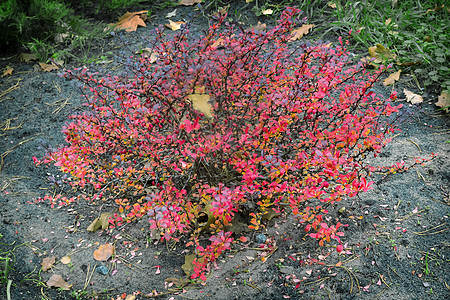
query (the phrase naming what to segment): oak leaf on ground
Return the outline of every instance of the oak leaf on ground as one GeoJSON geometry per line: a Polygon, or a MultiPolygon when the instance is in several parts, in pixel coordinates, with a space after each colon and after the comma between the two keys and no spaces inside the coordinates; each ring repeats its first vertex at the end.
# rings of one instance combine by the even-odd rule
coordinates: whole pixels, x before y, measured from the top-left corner
{"type": "Polygon", "coordinates": [[[419,95],[405,89],[404,88],[404,92],[406,96],[406,101],[411,103],[412,104],[418,104],[423,102],[423,97],[419,95]]]}
{"type": "Polygon", "coordinates": [[[188,98],[192,101],[193,107],[196,110],[204,114],[207,118],[211,118],[212,117],[211,110],[211,105],[208,101],[210,100],[210,96],[208,94],[198,93],[194,93],[196,94],[192,94],[188,95],[188,98]]]}
{"type": "Polygon", "coordinates": [[[169,21],[169,24],[165,24],[165,26],[174,31],[181,29],[181,26],[187,23],[182,21],[175,22],[171,20],[167,20],[169,21]]]}
{"type": "Polygon", "coordinates": [[[114,24],[117,28],[121,29],[125,29],[126,32],[136,31],[138,26],[141,26],[146,27],[145,21],[148,17],[147,16],[147,12],[149,11],[142,11],[138,12],[134,12],[132,13],[128,12],[126,13],[121,17],[120,17],[118,22],[114,24]]]}
{"type": "Polygon", "coordinates": [[[50,278],[47,282],[47,286],[49,287],[53,287],[60,288],[63,290],[70,290],[70,287],[73,285],[69,285],[60,275],[55,274],[50,277],[50,278]]]}
{"type": "Polygon", "coordinates": [[[309,30],[316,25],[312,24],[305,24],[301,27],[296,29],[291,32],[292,37],[291,37],[290,41],[293,41],[301,39],[304,35],[308,34],[309,30]]]}

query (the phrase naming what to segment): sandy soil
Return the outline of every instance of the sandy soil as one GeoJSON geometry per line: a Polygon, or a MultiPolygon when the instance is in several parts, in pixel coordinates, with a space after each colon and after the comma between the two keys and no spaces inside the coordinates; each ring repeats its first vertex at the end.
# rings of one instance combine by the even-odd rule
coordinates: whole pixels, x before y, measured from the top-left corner
{"type": "MultiPolygon", "coordinates": [[[[336,205],[331,216],[350,226],[345,229],[345,250],[340,255],[332,248],[319,248],[289,216],[281,216],[272,220],[263,232],[246,232],[249,242],[237,244],[222,257],[204,285],[187,284],[181,289],[175,288],[179,281],[172,285],[165,283],[167,278],[183,278],[184,244],[168,245],[150,239],[147,222],[142,221],[125,227],[120,230],[87,232],[88,225],[102,213],[113,211],[114,207],[106,203],[99,205],[81,203],[58,209],[51,209],[47,203],[31,204],[37,198],[53,192],[48,177],[60,175],[55,168],[35,167],[31,156],[42,157],[46,145],[57,146],[64,142],[61,128],[73,112],[82,109],[80,93],[72,83],[59,77],[56,72],[37,71],[34,63],[23,63],[13,58],[0,61],[2,68],[8,64],[15,68],[12,76],[0,78],[0,92],[15,87],[0,98],[0,150],[2,166],[0,176],[0,255],[14,249],[14,266],[8,277],[12,280],[11,299],[83,299],[93,294],[102,299],[116,298],[124,293],[137,295],[135,299],[144,299],[158,294],[160,299],[443,299],[449,296],[450,276],[448,270],[450,257],[448,236],[449,230],[450,146],[449,117],[435,109],[436,95],[424,94],[424,103],[414,106],[404,101],[401,92],[399,101],[404,102],[402,131],[373,163],[377,165],[387,165],[402,160],[412,162],[414,157],[425,157],[434,152],[437,158],[406,173],[374,178],[376,183],[372,191],[336,205]],[[264,263],[260,259],[262,251],[256,250],[255,236],[260,233],[276,242],[277,249],[264,263]],[[115,245],[116,260],[104,263],[94,260],[93,251],[107,242],[115,245]],[[45,283],[54,274],[58,274],[71,285],[69,291],[48,288],[45,283]],[[50,270],[41,270],[43,258],[56,256],[56,261],[50,270]],[[102,275],[95,270],[102,265],[108,268],[108,275],[102,275]],[[63,264],[60,259],[67,255],[71,256],[71,263],[63,264]]],[[[106,47],[97,49],[113,60],[119,52],[137,49],[155,26],[164,23],[167,11],[157,12],[149,26],[124,36],[126,47],[117,35],[109,40],[106,47]]],[[[199,18],[194,21],[193,33],[199,33],[207,24],[207,19],[199,18]]],[[[246,26],[256,24],[258,20],[250,11],[243,13],[246,26]]],[[[193,9],[180,7],[177,11],[177,19],[188,18],[193,9]]],[[[395,87],[400,91],[406,88],[418,92],[404,80],[395,87]]],[[[392,87],[377,86],[377,92],[387,94],[392,87]]],[[[0,298],[6,300],[6,287],[1,285],[0,298]]]]}

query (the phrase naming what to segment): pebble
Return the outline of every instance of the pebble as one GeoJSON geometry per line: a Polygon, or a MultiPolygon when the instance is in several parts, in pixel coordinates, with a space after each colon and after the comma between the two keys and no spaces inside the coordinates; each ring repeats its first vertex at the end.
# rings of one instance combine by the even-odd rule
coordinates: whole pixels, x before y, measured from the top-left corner
{"type": "Polygon", "coordinates": [[[96,267],[96,271],[102,275],[107,275],[108,273],[108,268],[105,266],[98,266],[100,267],[96,267]]]}
{"type": "Polygon", "coordinates": [[[258,244],[262,244],[265,243],[267,238],[266,237],[264,234],[258,234],[256,237],[256,241],[258,244]]]}

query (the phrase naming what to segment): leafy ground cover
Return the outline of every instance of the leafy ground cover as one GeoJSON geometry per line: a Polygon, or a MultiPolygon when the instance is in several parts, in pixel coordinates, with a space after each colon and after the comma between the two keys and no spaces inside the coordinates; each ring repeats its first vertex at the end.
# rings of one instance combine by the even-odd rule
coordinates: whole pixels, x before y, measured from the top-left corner
{"type": "MultiPolygon", "coordinates": [[[[405,173],[402,168],[382,170],[376,174],[374,190],[343,202],[329,204],[328,221],[350,224],[344,230],[342,251],[338,254],[333,247],[321,247],[300,227],[283,213],[276,213],[260,219],[265,228],[258,231],[247,231],[246,226],[232,228],[239,238],[212,266],[205,285],[190,281],[185,277],[192,265],[183,243],[164,243],[150,235],[148,222],[143,220],[109,231],[105,229],[91,233],[84,231],[90,225],[101,228],[113,209],[112,205],[104,201],[87,202],[81,200],[71,206],[50,209],[47,203],[29,204],[43,195],[69,194],[68,179],[54,168],[34,168],[31,157],[43,155],[48,148],[62,143],[61,126],[72,114],[83,110],[79,92],[70,82],[58,77],[55,72],[38,72],[29,64],[17,65],[12,76],[2,78],[7,88],[1,100],[4,137],[2,141],[2,200],[5,204],[2,216],[2,262],[15,253],[13,269],[2,263],[2,283],[12,282],[9,292],[16,297],[28,299],[49,297],[53,299],[101,297],[112,298],[180,297],[225,299],[259,297],[265,299],[304,298],[382,298],[441,297],[448,293],[448,276],[445,271],[448,264],[447,222],[448,208],[448,118],[435,110],[436,95],[429,94],[422,103],[411,104],[406,92],[396,100],[397,104],[405,104],[401,112],[402,130],[371,164],[388,166],[403,160],[409,165],[414,163],[414,158],[436,154],[437,158],[427,164],[405,173]]],[[[150,36],[153,25],[168,24],[171,30],[178,29],[178,21],[189,20],[196,13],[192,7],[176,7],[162,11],[134,33],[113,37],[107,49],[116,49],[90,68],[114,69],[112,61],[121,62],[119,52],[140,54],[146,50],[141,41],[141,36],[150,36]]],[[[258,20],[274,24],[265,18],[255,19],[254,14],[241,11],[236,17],[241,19],[243,29],[256,24],[258,20]]],[[[193,34],[207,28],[207,19],[196,18],[191,30],[193,34]]],[[[406,81],[395,81],[395,89],[420,93],[406,81]]],[[[370,87],[378,94],[390,95],[382,84],[370,87]]],[[[238,3],[228,11],[238,11],[244,4],[238,3]]],[[[260,12],[270,15],[265,6],[260,12]]]]}

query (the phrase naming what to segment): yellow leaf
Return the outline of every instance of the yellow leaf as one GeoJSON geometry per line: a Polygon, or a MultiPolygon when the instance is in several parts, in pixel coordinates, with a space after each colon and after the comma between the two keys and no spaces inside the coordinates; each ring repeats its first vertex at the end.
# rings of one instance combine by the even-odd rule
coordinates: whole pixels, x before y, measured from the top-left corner
{"type": "Polygon", "coordinates": [[[180,26],[187,23],[186,22],[180,21],[176,22],[169,20],[169,24],[165,24],[165,26],[174,31],[178,30],[182,27],[180,26]]]}
{"type": "Polygon", "coordinates": [[[189,277],[193,274],[194,268],[193,262],[196,257],[196,255],[194,254],[188,254],[190,255],[185,255],[185,262],[182,266],[182,268],[188,278],[189,277]]]}
{"type": "Polygon", "coordinates": [[[273,10],[271,9],[265,9],[267,10],[263,10],[262,13],[264,15],[269,15],[273,14],[273,10]]]}
{"type": "Polygon", "coordinates": [[[440,96],[438,98],[438,102],[435,103],[435,105],[442,108],[448,113],[450,108],[450,97],[449,92],[442,92],[440,96]]]}
{"type": "Polygon", "coordinates": [[[375,45],[377,46],[369,47],[369,55],[374,58],[375,58],[375,63],[380,63],[385,62],[390,60],[394,60],[396,59],[396,55],[392,53],[389,49],[380,44],[375,45]]]}
{"type": "Polygon", "coordinates": [[[393,21],[391,20],[393,19],[389,18],[385,21],[384,25],[385,23],[385,26],[387,26],[393,21]]]}
{"type": "Polygon", "coordinates": [[[199,4],[203,1],[201,0],[181,0],[178,4],[178,5],[191,6],[195,4],[199,4]]]}
{"type": "Polygon", "coordinates": [[[99,229],[102,228],[103,231],[109,227],[109,218],[113,217],[113,214],[111,213],[102,213],[100,217],[95,219],[92,223],[88,226],[87,231],[91,232],[95,232],[99,229]]]}
{"type": "Polygon", "coordinates": [[[70,290],[70,287],[73,285],[69,285],[60,275],[55,274],[50,277],[50,278],[47,282],[47,286],[50,287],[55,287],[60,288],[63,290],[70,290]]]}
{"type": "Polygon", "coordinates": [[[135,52],[138,53],[143,53],[145,58],[149,58],[150,63],[153,63],[157,61],[158,57],[159,57],[157,53],[150,48],[144,48],[139,51],[135,52]]]}
{"type": "Polygon", "coordinates": [[[423,102],[423,97],[419,95],[405,89],[404,88],[404,92],[406,96],[406,101],[411,103],[412,104],[418,104],[423,102]]]}
{"type": "Polygon", "coordinates": [[[60,261],[61,261],[61,263],[65,265],[71,263],[71,257],[67,255],[63,257],[62,257],[60,261]]]}
{"type": "Polygon", "coordinates": [[[3,72],[3,75],[0,77],[4,77],[9,75],[10,76],[11,76],[14,69],[12,67],[8,66],[7,66],[3,72]]]}
{"type": "Polygon", "coordinates": [[[119,18],[119,22],[114,24],[118,29],[125,29],[126,32],[136,31],[138,26],[141,26],[146,27],[146,25],[144,21],[147,19],[147,12],[149,11],[141,11],[139,12],[135,12],[131,13],[129,12],[125,13],[122,17],[119,18]]]}
{"type": "Polygon", "coordinates": [[[315,26],[314,24],[306,24],[301,27],[296,29],[291,32],[292,37],[291,38],[289,41],[293,41],[301,39],[302,37],[308,33],[311,28],[315,26]]]}
{"type": "Polygon", "coordinates": [[[383,85],[386,86],[394,84],[395,82],[399,80],[400,76],[401,70],[396,71],[398,72],[393,73],[386,78],[383,82],[383,85]]]}
{"type": "Polygon", "coordinates": [[[191,100],[193,105],[193,108],[198,111],[204,114],[207,118],[211,118],[212,117],[211,110],[211,105],[208,101],[210,100],[210,96],[208,94],[198,93],[194,93],[196,94],[192,94],[188,95],[189,100],[191,100]]]}
{"type": "Polygon", "coordinates": [[[100,261],[107,261],[115,252],[114,246],[111,244],[103,244],[105,245],[100,245],[98,249],[94,251],[93,255],[95,260],[100,261]]]}

